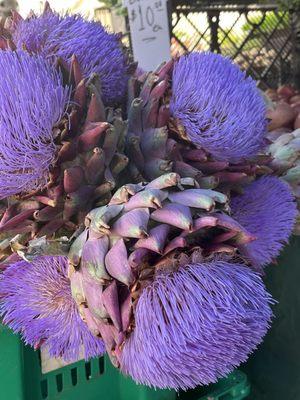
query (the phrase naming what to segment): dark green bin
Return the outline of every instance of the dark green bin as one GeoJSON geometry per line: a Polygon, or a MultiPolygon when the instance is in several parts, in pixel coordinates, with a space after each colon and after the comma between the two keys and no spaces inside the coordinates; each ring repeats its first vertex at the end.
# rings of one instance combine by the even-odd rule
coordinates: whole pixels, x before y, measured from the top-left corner
{"type": "Polygon", "coordinates": [[[278,302],[273,308],[275,317],[270,330],[263,342],[250,358],[248,363],[242,367],[251,382],[251,393],[250,400],[300,400],[300,237],[293,236],[290,241],[290,245],[285,248],[278,261],[278,265],[271,265],[267,267],[265,281],[268,290],[278,302]]]}
{"type": "Polygon", "coordinates": [[[19,337],[6,328],[0,325],[0,400],[176,400],[241,400],[249,394],[250,387],[245,374],[240,371],[236,371],[216,384],[179,394],[174,391],[164,390],[156,390],[136,384],[129,378],[125,378],[112,366],[107,358],[94,359],[89,362],[80,361],[76,363],[45,374],[41,374],[39,352],[23,345],[19,337]]]}

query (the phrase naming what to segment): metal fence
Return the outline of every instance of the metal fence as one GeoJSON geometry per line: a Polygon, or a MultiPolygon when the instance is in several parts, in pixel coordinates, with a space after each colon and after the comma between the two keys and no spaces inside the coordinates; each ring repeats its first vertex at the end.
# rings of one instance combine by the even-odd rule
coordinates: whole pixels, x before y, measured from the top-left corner
{"type": "Polygon", "coordinates": [[[220,53],[231,58],[258,81],[259,86],[263,88],[276,86],[292,80],[292,32],[289,11],[280,10],[274,5],[252,5],[248,4],[226,5],[204,5],[200,3],[193,5],[175,5],[172,10],[171,35],[171,44],[172,54],[181,54],[187,51],[211,51],[220,53]]]}

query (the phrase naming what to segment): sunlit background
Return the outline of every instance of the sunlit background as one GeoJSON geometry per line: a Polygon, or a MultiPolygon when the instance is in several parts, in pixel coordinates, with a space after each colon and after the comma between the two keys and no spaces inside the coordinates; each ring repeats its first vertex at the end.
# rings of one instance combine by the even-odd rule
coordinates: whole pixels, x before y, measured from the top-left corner
{"type": "MultiPolygon", "coordinates": [[[[107,26],[110,30],[124,33],[126,30],[124,17],[120,15],[109,7],[104,1],[94,0],[50,0],[49,2],[53,10],[60,12],[78,13],[89,19],[99,20],[103,25],[107,26]]],[[[17,9],[20,14],[25,17],[32,11],[38,14],[43,10],[44,4],[46,2],[39,0],[4,0],[0,2],[0,13],[5,16],[9,15],[11,9],[17,9]]]]}
{"type": "MultiPolygon", "coordinates": [[[[70,11],[82,14],[89,18],[93,18],[95,15],[95,10],[96,10],[105,6],[105,4],[97,0],[51,0],[50,3],[52,8],[58,11],[70,11]]],[[[40,12],[43,7],[44,1],[38,0],[18,0],[18,8],[21,15],[25,16],[32,10],[35,12],[40,12]]]]}

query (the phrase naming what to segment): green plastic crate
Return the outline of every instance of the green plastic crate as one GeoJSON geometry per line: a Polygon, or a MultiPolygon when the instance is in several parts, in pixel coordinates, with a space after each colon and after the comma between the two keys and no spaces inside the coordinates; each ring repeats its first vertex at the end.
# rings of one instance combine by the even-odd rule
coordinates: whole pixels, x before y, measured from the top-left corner
{"type": "Polygon", "coordinates": [[[265,281],[268,290],[278,302],[273,306],[274,318],[271,327],[263,342],[250,358],[248,362],[243,367],[248,376],[251,381],[251,400],[300,400],[300,348],[299,343],[300,321],[300,292],[299,288],[300,282],[300,237],[293,236],[290,240],[290,245],[285,248],[276,265],[267,266],[265,281]]]}
{"type": "Polygon", "coordinates": [[[246,374],[236,369],[235,371],[225,378],[221,379],[215,384],[203,387],[200,387],[180,394],[180,400],[241,400],[246,398],[250,393],[250,385],[247,378],[246,374]]]}
{"type": "Polygon", "coordinates": [[[179,394],[171,390],[155,390],[141,385],[137,385],[129,378],[124,377],[112,366],[107,358],[103,357],[86,362],[82,361],[72,364],[46,374],[41,374],[39,353],[28,346],[24,346],[19,337],[6,328],[0,325],[0,400],[7,400],[176,400],[239,400],[245,398],[249,392],[249,385],[245,374],[237,370],[227,378],[221,379],[217,384],[179,394]]]}

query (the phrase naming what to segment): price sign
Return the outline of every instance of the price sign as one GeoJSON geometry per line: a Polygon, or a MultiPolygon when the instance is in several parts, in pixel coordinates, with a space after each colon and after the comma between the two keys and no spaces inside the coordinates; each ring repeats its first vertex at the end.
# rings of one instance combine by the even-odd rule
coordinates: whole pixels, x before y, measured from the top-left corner
{"type": "Polygon", "coordinates": [[[161,62],[166,61],[170,58],[170,43],[167,8],[167,0],[124,0],[123,4],[127,7],[130,25],[131,37],[134,59],[138,62],[140,67],[148,71],[156,68],[161,62]]]}

